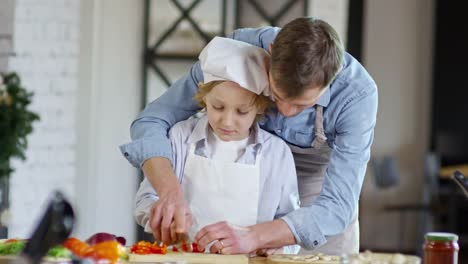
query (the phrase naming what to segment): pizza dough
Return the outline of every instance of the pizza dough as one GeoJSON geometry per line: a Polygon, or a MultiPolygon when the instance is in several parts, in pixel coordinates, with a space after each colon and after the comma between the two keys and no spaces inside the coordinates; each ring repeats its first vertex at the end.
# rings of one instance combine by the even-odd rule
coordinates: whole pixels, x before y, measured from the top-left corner
{"type": "Polygon", "coordinates": [[[276,264],[285,263],[283,264],[296,263],[302,263],[325,264],[339,264],[341,259],[339,256],[335,256],[325,255],[321,253],[316,253],[318,254],[298,255],[290,255],[284,254],[272,255],[267,258],[267,263],[276,264]]]}
{"type": "Polygon", "coordinates": [[[358,254],[342,257],[325,255],[320,253],[316,254],[304,255],[290,255],[282,254],[269,256],[267,259],[267,263],[276,264],[311,263],[316,264],[338,264],[342,263],[351,264],[421,264],[421,259],[417,256],[398,254],[377,253],[366,251],[358,254]]]}
{"type": "Polygon", "coordinates": [[[348,256],[348,262],[346,263],[353,264],[420,264],[421,260],[419,257],[415,256],[399,254],[399,253],[394,254],[378,253],[374,253],[369,251],[365,251],[355,255],[348,256]]]}

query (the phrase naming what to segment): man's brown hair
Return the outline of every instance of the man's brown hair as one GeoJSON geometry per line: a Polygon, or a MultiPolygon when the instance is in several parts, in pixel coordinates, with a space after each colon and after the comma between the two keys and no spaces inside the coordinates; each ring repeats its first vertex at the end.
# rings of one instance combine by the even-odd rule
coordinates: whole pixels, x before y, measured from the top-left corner
{"type": "Polygon", "coordinates": [[[288,98],[294,98],[302,95],[306,89],[313,87],[318,87],[323,88],[330,84],[341,67],[344,51],[343,47],[337,32],[329,24],[322,20],[306,17],[302,17],[293,20],[287,24],[282,28],[274,41],[272,46],[271,67],[271,72],[274,83],[288,98]]]}

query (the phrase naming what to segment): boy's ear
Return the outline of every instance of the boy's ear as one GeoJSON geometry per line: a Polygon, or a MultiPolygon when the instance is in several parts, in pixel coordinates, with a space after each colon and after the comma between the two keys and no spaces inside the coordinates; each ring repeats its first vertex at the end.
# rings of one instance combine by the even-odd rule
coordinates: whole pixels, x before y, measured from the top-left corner
{"type": "Polygon", "coordinates": [[[269,45],[269,46],[268,50],[271,55],[272,53],[273,43],[272,41],[269,45]]]}

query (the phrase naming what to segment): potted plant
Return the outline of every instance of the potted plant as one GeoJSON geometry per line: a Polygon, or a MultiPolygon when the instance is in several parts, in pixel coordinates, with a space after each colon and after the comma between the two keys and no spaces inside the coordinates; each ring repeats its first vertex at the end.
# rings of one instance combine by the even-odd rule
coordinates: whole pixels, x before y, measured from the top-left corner
{"type": "MultiPolygon", "coordinates": [[[[35,113],[28,110],[28,105],[31,103],[32,93],[25,90],[21,85],[20,79],[16,73],[0,74],[0,190],[1,194],[0,199],[0,213],[9,207],[8,196],[9,177],[15,169],[11,167],[11,159],[14,158],[26,159],[25,154],[28,145],[27,136],[33,131],[32,122],[39,120],[39,116],[35,113]]],[[[0,229],[0,233],[5,233],[6,231],[0,229]]]]}

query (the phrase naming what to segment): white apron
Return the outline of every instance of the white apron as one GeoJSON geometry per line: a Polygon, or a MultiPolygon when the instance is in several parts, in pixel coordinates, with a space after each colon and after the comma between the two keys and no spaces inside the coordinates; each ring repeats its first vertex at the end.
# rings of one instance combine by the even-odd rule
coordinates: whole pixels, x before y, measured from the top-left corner
{"type": "Polygon", "coordinates": [[[192,144],[189,151],[184,170],[184,177],[181,184],[184,194],[192,213],[193,224],[189,232],[190,239],[193,239],[195,235],[199,230],[207,225],[222,221],[226,221],[232,224],[242,226],[249,226],[257,223],[259,192],[260,168],[259,164],[261,154],[257,153],[256,161],[254,165],[245,164],[233,162],[224,162],[210,159],[195,154],[195,144],[192,144]]]}
{"type": "MultiPolygon", "coordinates": [[[[322,189],[324,179],[324,175],[329,163],[332,149],[328,146],[323,127],[323,106],[316,105],[316,116],[314,124],[315,134],[315,138],[310,148],[303,148],[288,144],[293,152],[298,178],[298,184],[301,207],[307,207],[311,205],[319,195],[322,189]]],[[[358,209],[356,209],[352,221],[342,234],[327,237],[327,243],[311,251],[303,249],[298,254],[307,254],[320,252],[333,255],[350,254],[359,253],[359,234],[358,209]]]]}

